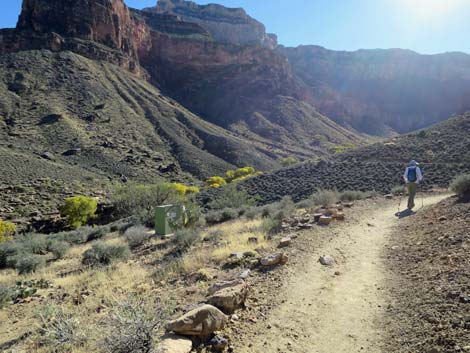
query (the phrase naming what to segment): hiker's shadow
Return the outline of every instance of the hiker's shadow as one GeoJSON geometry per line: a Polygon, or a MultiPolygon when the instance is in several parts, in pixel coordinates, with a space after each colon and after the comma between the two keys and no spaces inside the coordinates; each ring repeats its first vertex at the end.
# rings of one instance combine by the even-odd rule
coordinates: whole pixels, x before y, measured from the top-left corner
{"type": "Polygon", "coordinates": [[[416,214],[417,213],[409,209],[405,209],[407,210],[397,212],[395,215],[400,219],[406,218],[416,214]]]}

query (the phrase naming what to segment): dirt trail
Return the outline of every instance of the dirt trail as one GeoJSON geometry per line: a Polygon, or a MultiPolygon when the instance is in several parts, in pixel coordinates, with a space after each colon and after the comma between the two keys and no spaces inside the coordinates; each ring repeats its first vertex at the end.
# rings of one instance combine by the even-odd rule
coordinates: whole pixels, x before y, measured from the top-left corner
{"type": "MultiPolygon", "coordinates": [[[[383,288],[387,274],[382,258],[382,252],[392,234],[393,226],[397,224],[396,205],[388,204],[373,207],[354,223],[346,223],[335,230],[336,236],[324,242],[322,246],[309,252],[309,256],[292,270],[293,274],[279,293],[285,300],[270,313],[267,321],[256,335],[256,339],[251,341],[249,347],[235,350],[239,352],[261,352],[265,353],[278,352],[317,353],[353,353],[357,352],[376,353],[381,352],[381,319],[387,302],[383,288]],[[318,261],[320,255],[332,255],[338,263],[332,268],[327,268],[320,265],[318,261]]],[[[433,196],[425,199],[425,205],[435,204],[445,196],[433,196]]]]}

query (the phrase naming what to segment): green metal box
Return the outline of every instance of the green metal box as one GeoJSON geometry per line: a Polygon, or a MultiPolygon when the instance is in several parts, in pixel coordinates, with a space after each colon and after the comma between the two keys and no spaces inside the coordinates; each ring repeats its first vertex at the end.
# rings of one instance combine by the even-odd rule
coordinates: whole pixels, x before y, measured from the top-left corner
{"type": "Polygon", "coordinates": [[[183,217],[184,213],[184,205],[165,205],[156,207],[155,212],[155,234],[158,236],[166,236],[170,235],[174,233],[174,228],[173,230],[170,224],[179,220],[183,217]]]}

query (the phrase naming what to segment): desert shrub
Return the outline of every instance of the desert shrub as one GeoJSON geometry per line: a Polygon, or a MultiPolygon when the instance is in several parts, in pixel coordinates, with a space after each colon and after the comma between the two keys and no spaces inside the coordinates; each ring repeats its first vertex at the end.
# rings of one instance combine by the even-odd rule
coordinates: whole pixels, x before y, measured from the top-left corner
{"type": "Polygon", "coordinates": [[[260,209],[256,207],[252,206],[250,207],[249,207],[245,210],[244,215],[247,219],[252,220],[256,218],[260,213],[260,209]]]}
{"type": "Polygon", "coordinates": [[[227,184],[226,180],[222,177],[218,176],[212,176],[214,177],[210,177],[206,182],[206,185],[211,188],[218,188],[227,184]]]}
{"type": "Polygon", "coordinates": [[[368,193],[367,193],[360,191],[356,191],[349,190],[342,192],[339,197],[340,200],[343,201],[349,202],[357,200],[360,200],[365,198],[368,197],[368,193]]]}
{"type": "Polygon", "coordinates": [[[34,234],[30,233],[16,238],[14,241],[18,246],[22,252],[33,254],[38,254],[43,255],[47,253],[48,242],[46,236],[42,234],[34,234]]]}
{"type": "Polygon", "coordinates": [[[455,177],[450,186],[450,190],[455,193],[461,198],[469,198],[470,196],[470,174],[463,174],[456,177],[455,177]]]}
{"type": "Polygon", "coordinates": [[[82,260],[82,264],[89,266],[109,265],[114,262],[119,260],[123,260],[127,259],[130,254],[128,246],[124,245],[110,245],[102,243],[97,243],[83,253],[82,260]]]}
{"type": "Polygon", "coordinates": [[[294,157],[285,157],[287,158],[283,158],[280,160],[280,164],[284,167],[286,167],[294,165],[298,163],[298,160],[294,157]]]}
{"type": "Polygon", "coordinates": [[[47,250],[52,253],[56,260],[57,259],[62,259],[66,254],[70,247],[69,243],[62,241],[53,240],[48,243],[47,250]]]}
{"type": "Polygon", "coordinates": [[[211,230],[213,231],[209,231],[209,233],[204,237],[204,241],[217,243],[216,242],[220,241],[224,234],[223,231],[219,230],[211,230]]]}
{"type": "Polygon", "coordinates": [[[114,304],[106,318],[102,320],[101,325],[105,332],[103,340],[99,342],[99,346],[104,352],[113,353],[149,353],[155,351],[155,340],[156,332],[163,328],[169,317],[171,311],[168,306],[160,303],[156,305],[150,300],[142,299],[131,295],[127,300],[114,304]]]}
{"type": "Polygon", "coordinates": [[[1,284],[0,285],[0,309],[2,309],[9,304],[12,299],[13,295],[13,293],[12,289],[8,286],[1,284]]]}
{"type": "Polygon", "coordinates": [[[236,185],[228,185],[221,189],[221,192],[217,195],[215,199],[208,204],[208,208],[214,210],[222,210],[226,208],[238,209],[244,206],[252,206],[256,204],[256,199],[251,196],[244,190],[238,190],[236,185]]]}
{"type": "Polygon", "coordinates": [[[127,229],[124,235],[128,243],[130,248],[133,249],[137,248],[143,245],[148,241],[150,240],[150,236],[147,232],[147,228],[143,226],[134,226],[128,229],[127,229]]]}
{"type": "Polygon", "coordinates": [[[315,204],[320,206],[327,207],[334,204],[339,201],[339,196],[337,191],[335,190],[324,190],[320,189],[311,196],[311,198],[315,204]]]}
{"type": "Polygon", "coordinates": [[[89,235],[94,231],[92,227],[88,226],[84,226],[76,229],[72,231],[64,233],[65,238],[66,236],[66,241],[76,245],[86,243],[88,240],[89,235]]]}
{"type": "Polygon", "coordinates": [[[16,225],[10,222],[4,221],[0,218],[0,243],[11,239],[16,230],[16,225]]]}
{"type": "Polygon", "coordinates": [[[17,261],[16,265],[15,267],[18,272],[20,275],[32,273],[37,271],[37,270],[45,265],[45,260],[43,257],[36,255],[27,254],[23,254],[17,261]]]}
{"type": "Polygon", "coordinates": [[[399,195],[403,195],[406,194],[406,187],[403,185],[396,185],[398,186],[394,186],[391,190],[391,194],[395,195],[395,196],[399,195]]]}
{"type": "Polygon", "coordinates": [[[127,219],[120,220],[114,223],[110,226],[110,232],[118,232],[122,234],[124,234],[126,230],[133,226],[133,225],[137,223],[138,222],[129,218],[127,219]]]}
{"type": "Polygon", "coordinates": [[[7,242],[0,243],[0,269],[10,268],[14,267],[15,263],[15,257],[20,251],[20,246],[15,242],[11,241],[7,241],[7,242]]]}
{"type": "Polygon", "coordinates": [[[173,240],[177,248],[181,251],[185,251],[189,249],[189,248],[197,243],[201,240],[200,233],[195,229],[179,229],[181,230],[177,230],[174,236],[173,240]]]}
{"type": "Polygon", "coordinates": [[[308,199],[300,201],[296,204],[297,209],[306,209],[310,208],[314,206],[314,203],[312,199],[308,199]]]}
{"type": "Polygon", "coordinates": [[[262,224],[261,225],[261,230],[267,234],[272,235],[280,233],[282,230],[282,220],[278,218],[274,217],[268,217],[264,219],[262,224]]]}
{"type": "Polygon", "coordinates": [[[112,202],[116,208],[117,216],[124,217],[136,216],[141,222],[152,222],[154,217],[154,207],[166,204],[172,204],[184,201],[184,197],[176,191],[174,187],[167,183],[158,183],[160,184],[143,185],[133,184],[122,187],[116,190],[112,197],[112,202]]]}
{"type": "Polygon", "coordinates": [[[205,216],[206,223],[212,225],[226,222],[232,220],[237,219],[240,215],[240,211],[232,208],[226,208],[222,210],[208,212],[205,216]]]}
{"type": "Polygon", "coordinates": [[[82,326],[79,321],[75,316],[69,313],[65,313],[63,309],[57,306],[48,305],[43,307],[36,313],[39,323],[39,328],[36,340],[39,345],[46,346],[56,352],[70,352],[73,347],[81,346],[86,340],[86,336],[82,331],[82,326]]]}
{"type": "Polygon", "coordinates": [[[204,218],[207,224],[212,225],[216,224],[221,223],[222,215],[221,211],[210,211],[204,215],[204,218]]]}
{"type": "Polygon", "coordinates": [[[61,217],[65,217],[67,222],[70,227],[75,228],[79,227],[88,222],[88,220],[94,217],[97,209],[97,200],[94,198],[83,196],[74,196],[66,199],[64,204],[60,208],[61,217]]]}
{"type": "Polygon", "coordinates": [[[87,236],[86,241],[89,242],[96,240],[98,240],[104,238],[110,231],[110,227],[108,226],[102,226],[100,227],[92,228],[92,229],[88,235],[87,236]]]}

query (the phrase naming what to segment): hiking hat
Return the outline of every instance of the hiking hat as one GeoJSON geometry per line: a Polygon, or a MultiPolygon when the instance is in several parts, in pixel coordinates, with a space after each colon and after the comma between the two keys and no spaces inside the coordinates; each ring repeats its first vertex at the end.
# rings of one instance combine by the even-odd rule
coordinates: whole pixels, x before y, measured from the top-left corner
{"type": "Polygon", "coordinates": [[[415,160],[411,160],[410,163],[410,165],[415,166],[419,166],[419,163],[415,160]]]}

